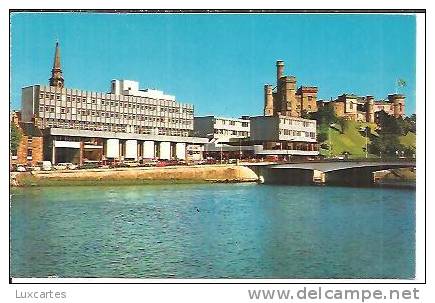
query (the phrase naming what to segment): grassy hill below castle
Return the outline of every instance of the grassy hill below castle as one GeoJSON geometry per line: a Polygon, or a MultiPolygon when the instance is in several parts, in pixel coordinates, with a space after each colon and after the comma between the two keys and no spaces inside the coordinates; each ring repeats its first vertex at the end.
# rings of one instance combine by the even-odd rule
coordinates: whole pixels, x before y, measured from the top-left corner
{"type": "MultiPolygon", "coordinates": [[[[335,156],[342,155],[346,152],[349,153],[349,158],[364,158],[366,154],[365,151],[366,141],[364,128],[370,126],[371,132],[368,137],[368,144],[372,143],[369,137],[378,136],[376,129],[376,124],[362,123],[364,122],[347,121],[342,132],[341,131],[341,125],[335,124],[327,130],[328,136],[323,142],[320,142],[322,147],[320,151],[321,155],[334,157],[335,156]]],[[[416,133],[408,132],[406,136],[399,136],[399,142],[406,147],[416,147],[416,133]]],[[[373,158],[379,157],[379,155],[368,154],[368,157],[373,158]]]]}

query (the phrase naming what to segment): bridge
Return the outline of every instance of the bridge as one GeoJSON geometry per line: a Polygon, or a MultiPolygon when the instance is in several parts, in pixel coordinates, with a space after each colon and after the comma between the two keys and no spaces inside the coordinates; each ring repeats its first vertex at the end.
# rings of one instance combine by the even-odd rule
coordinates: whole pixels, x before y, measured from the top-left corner
{"type": "Polygon", "coordinates": [[[374,172],[383,170],[399,168],[409,168],[417,166],[415,161],[351,161],[327,161],[280,164],[269,164],[263,165],[247,164],[256,174],[264,180],[264,183],[281,184],[321,184],[336,185],[359,186],[366,186],[374,184],[374,172]]]}

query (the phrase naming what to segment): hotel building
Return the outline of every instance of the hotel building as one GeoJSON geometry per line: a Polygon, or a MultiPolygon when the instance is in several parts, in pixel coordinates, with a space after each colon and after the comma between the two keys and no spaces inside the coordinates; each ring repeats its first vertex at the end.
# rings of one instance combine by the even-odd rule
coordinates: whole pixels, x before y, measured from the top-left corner
{"type": "Polygon", "coordinates": [[[250,118],[251,124],[251,135],[250,140],[255,147],[255,154],[260,155],[293,156],[315,156],[319,155],[317,140],[316,120],[310,120],[301,118],[285,116],[259,116],[250,118]]]}
{"type": "Polygon", "coordinates": [[[202,137],[206,137],[215,142],[223,142],[238,141],[243,138],[248,138],[250,135],[250,124],[249,117],[243,117],[239,119],[235,118],[229,118],[210,116],[206,116],[202,117],[194,117],[194,131],[195,135],[202,137]]]}
{"type": "Polygon", "coordinates": [[[22,122],[34,122],[37,127],[44,131],[45,135],[44,150],[44,158],[53,162],[70,162],[83,164],[84,160],[99,161],[139,160],[147,158],[172,159],[201,159],[201,145],[208,141],[204,138],[192,137],[194,108],[191,104],[183,104],[176,101],[174,96],[165,94],[161,91],[148,89],[139,89],[139,83],[131,80],[112,80],[109,93],[95,92],[65,88],[60,61],[60,51],[58,43],[56,45],[52,75],[49,81],[49,85],[33,85],[22,89],[22,122]]]}
{"type": "Polygon", "coordinates": [[[204,152],[206,156],[210,156],[218,159],[223,158],[262,158],[266,156],[291,157],[291,156],[304,157],[310,157],[319,155],[316,133],[316,121],[295,117],[283,116],[265,116],[245,117],[242,119],[226,118],[210,116],[204,117],[195,117],[194,130],[197,135],[209,138],[210,142],[204,145],[204,152]]]}

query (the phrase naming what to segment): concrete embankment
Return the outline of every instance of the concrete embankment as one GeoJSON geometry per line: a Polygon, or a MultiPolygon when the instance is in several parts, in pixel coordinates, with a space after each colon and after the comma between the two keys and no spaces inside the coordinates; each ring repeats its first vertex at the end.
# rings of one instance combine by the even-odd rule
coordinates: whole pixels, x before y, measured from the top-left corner
{"type": "Polygon", "coordinates": [[[244,166],[230,165],[203,165],[199,166],[183,166],[140,168],[97,169],[54,171],[35,171],[31,172],[11,173],[10,185],[15,186],[49,186],[84,185],[119,185],[169,183],[189,183],[212,182],[252,182],[258,179],[257,175],[250,169],[244,166]]]}
{"type": "Polygon", "coordinates": [[[400,168],[398,169],[394,169],[376,172],[374,176],[375,184],[380,187],[386,187],[409,188],[416,188],[416,170],[413,168],[400,168]]]}

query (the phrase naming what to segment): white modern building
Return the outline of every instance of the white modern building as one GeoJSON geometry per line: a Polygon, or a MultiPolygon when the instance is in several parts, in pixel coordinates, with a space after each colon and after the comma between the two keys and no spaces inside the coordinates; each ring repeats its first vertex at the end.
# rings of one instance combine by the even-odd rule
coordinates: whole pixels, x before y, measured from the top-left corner
{"type": "Polygon", "coordinates": [[[54,162],[73,162],[82,163],[87,160],[139,160],[147,158],[176,159],[201,158],[201,145],[209,141],[204,138],[192,137],[194,109],[192,104],[180,103],[176,101],[175,96],[165,94],[161,91],[149,89],[140,89],[138,81],[124,80],[112,80],[110,92],[97,92],[65,88],[60,63],[60,51],[57,43],[50,85],[34,85],[22,88],[22,122],[34,122],[40,129],[45,130],[46,138],[44,144],[46,159],[54,162]]]}
{"type": "Polygon", "coordinates": [[[275,155],[315,156],[319,155],[316,133],[316,121],[297,117],[279,116],[257,116],[250,118],[250,129],[251,134],[250,139],[252,143],[256,148],[255,153],[258,155],[275,155]]]}
{"type": "Polygon", "coordinates": [[[205,116],[201,117],[194,117],[194,134],[201,137],[206,137],[210,139],[210,141],[217,142],[226,142],[237,141],[243,138],[248,138],[250,135],[250,124],[249,117],[235,118],[228,118],[212,116],[205,116]]]}
{"type": "Polygon", "coordinates": [[[241,119],[224,118],[211,116],[204,117],[194,117],[194,132],[200,136],[208,137],[210,141],[204,145],[204,152],[207,156],[211,156],[218,159],[245,158],[259,158],[267,156],[274,156],[287,157],[296,156],[309,157],[319,155],[316,133],[316,121],[297,117],[279,116],[258,116],[241,119]]]}
{"type": "Polygon", "coordinates": [[[111,131],[116,132],[176,136],[188,136],[193,130],[193,105],[177,103],[174,96],[166,95],[162,91],[144,89],[138,90],[138,82],[129,80],[112,80],[112,89],[109,93],[94,92],[75,89],[61,88],[45,85],[33,85],[22,89],[22,121],[28,121],[37,116],[37,126],[43,129],[48,127],[71,128],[82,130],[111,131]],[[129,89],[123,89],[127,84],[129,89]]]}

